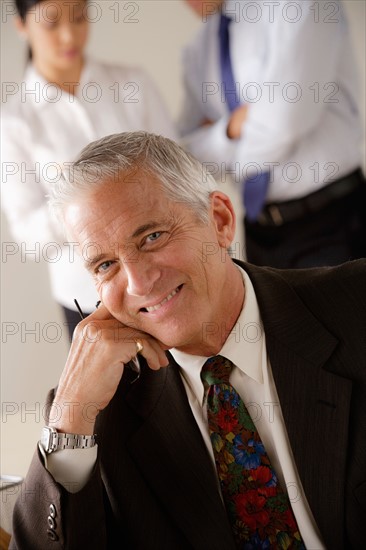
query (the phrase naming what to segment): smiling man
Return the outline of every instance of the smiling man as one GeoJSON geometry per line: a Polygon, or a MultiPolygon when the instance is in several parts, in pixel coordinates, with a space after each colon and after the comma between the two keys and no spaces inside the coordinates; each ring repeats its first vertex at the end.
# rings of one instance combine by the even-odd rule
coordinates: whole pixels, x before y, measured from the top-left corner
{"type": "MultiPolygon", "coordinates": [[[[175,347],[192,354],[214,355],[220,350],[227,335],[222,338],[216,334],[202,345],[202,321],[218,324],[226,315],[229,331],[233,326],[240,312],[244,297],[243,279],[232,261],[222,261],[222,254],[205,252],[211,242],[225,250],[233,239],[234,213],[228,198],[221,192],[212,192],[209,210],[210,223],[203,222],[197,213],[177,198],[172,200],[164,190],[158,178],[150,173],[145,173],[143,166],[136,173],[121,175],[121,181],[109,182],[92,192],[88,198],[75,202],[67,208],[65,218],[72,240],[79,242],[82,250],[89,251],[85,264],[94,277],[102,306],[98,314],[106,310],[116,319],[125,325],[135,327],[142,332],[139,336],[144,337],[146,332],[170,348],[175,347]],[[227,303],[236,305],[227,313],[227,303]],[[123,181],[123,194],[120,188],[123,181]]],[[[142,355],[148,354],[148,345],[142,355]]]]}
{"type": "Polygon", "coordinates": [[[364,260],[333,268],[287,271],[256,267],[231,260],[227,252],[235,231],[235,216],[228,196],[216,190],[198,162],[169,139],[141,132],[113,135],[87,146],[54,191],[52,205],[94,278],[102,305],[77,326],[68,358],[57,389],[49,394],[49,417],[15,511],[12,548],[96,548],[167,549],[302,548],[356,548],[361,546],[365,499],[366,441],[365,413],[366,393],[365,345],[366,309],[364,260]],[[139,355],[140,371],[137,377],[130,367],[139,355]]]}

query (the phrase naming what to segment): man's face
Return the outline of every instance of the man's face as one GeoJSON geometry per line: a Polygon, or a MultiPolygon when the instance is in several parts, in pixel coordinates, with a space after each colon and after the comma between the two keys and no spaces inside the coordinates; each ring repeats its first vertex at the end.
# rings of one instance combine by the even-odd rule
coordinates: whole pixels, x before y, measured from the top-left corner
{"type": "MultiPolygon", "coordinates": [[[[230,316],[227,312],[234,286],[229,284],[233,273],[238,271],[225,252],[231,241],[235,219],[229,199],[222,193],[216,192],[212,194],[209,224],[204,224],[187,205],[168,200],[158,181],[151,176],[138,173],[123,182],[106,183],[97,192],[70,205],[66,211],[66,222],[73,238],[80,243],[80,251],[94,278],[101,301],[111,314],[122,323],[146,332],[162,342],[169,348],[174,347],[193,353],[202,352],[205,346],[205,336],[208,326],[212,329],[212,322],[219,326],[226,318],[230,324],[230,316]]],[[[232,307],[235,320],[238,315],[232,307]]]]}
{"type": "Polygon", "coordinates": [[[220,11],[223,0],[185,0],[185,1],[195,13],[201,17],[206,17],[220,11]]]}

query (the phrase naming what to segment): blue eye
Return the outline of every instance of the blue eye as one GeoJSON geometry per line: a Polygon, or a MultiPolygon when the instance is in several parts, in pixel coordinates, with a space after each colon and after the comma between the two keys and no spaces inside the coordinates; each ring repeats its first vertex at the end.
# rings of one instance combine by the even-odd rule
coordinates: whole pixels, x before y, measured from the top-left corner
{"type": "Polygon", "coordinates": [[[110,261],[105,261],[107,262],[104,262],[97,267],[97,273],[101,272],[105,272],[110,266],[114,262],[110,261]]]}
{"type": "Polygon", "coordinates": [[[146,240],[152,241],[156,241],[161,235],[161,232],[155,232],[147,236],[146,240]]]}

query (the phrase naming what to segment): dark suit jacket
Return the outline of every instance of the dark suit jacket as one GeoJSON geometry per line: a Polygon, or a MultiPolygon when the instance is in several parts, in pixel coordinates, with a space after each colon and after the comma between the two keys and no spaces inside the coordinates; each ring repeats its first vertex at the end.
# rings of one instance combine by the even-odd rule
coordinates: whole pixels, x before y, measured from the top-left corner
{"type": "MultiPolygon", "coordinates": [[[[18,500],[14,517],[14,536],[11,548],[27,549],[88,549],[119,548],[173,550],[193,548],[201,550],[229,550],[235,548],[227,518],[218,493],[215,472],[189,406],[177,365],[172,361],[170,366],[157,372],[145,367],[139,381],[131,385],[127,370],[111,403],[98,417],[99,458],[90,480],[80,492],[71,495],[57,483],[45,469],[37,451],[26,480],[27,494],[18,500]],[[52,503],[56,511],[54,533],[59,540],[53,542],[47,536],[49,508],[52,503]]],[[[284,271],[244,265],[254,285],[262,317],[270,361],[293,453],[306,496],[327,547],[333,550],[364,547],[364,528],[366,511],[366,261],[357,261],[336,268],[284,271]]]]}

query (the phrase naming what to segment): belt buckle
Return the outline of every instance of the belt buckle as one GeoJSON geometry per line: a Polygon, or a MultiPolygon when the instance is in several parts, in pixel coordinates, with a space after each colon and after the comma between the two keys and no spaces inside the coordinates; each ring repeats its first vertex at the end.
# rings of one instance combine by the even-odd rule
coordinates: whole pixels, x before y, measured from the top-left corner
{"type": "Polygon", "coordinates": [[[284,221],[284,220],[278,207],[274,204],[267,206],[267,211],[274,225],[278,226],[283,225],[284,221]]]}

